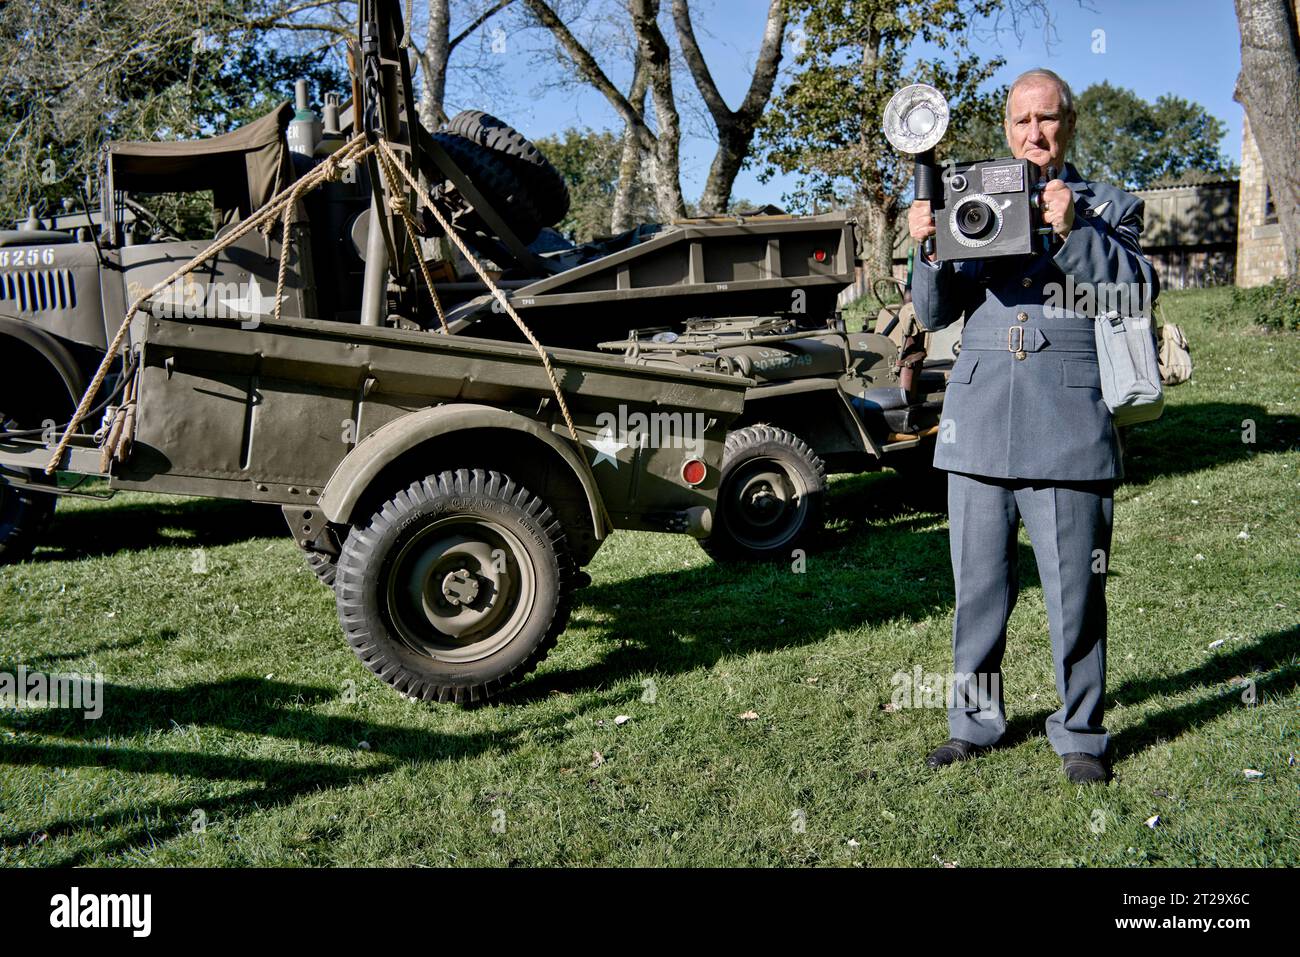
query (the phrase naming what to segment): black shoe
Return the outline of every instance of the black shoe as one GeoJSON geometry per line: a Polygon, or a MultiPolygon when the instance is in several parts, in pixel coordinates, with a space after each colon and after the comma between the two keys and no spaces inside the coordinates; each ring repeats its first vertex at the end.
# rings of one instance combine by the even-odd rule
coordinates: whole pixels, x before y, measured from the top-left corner
{"type": "Polygon", "coordinates": [[[1109,780],[1110,773],[1103,758],[1085,753],[1074,752],[1062,755],[1063,770],[1067,778],[1072,782],[1077,784],[1098,782],[1103,783],[1109,780]]]}
{"type": "Polygon", "coordinates": [[[986,752],[988,748],[960,739],[950,738],[928,755],[926,762],[928,767],[937,768],[953,763],[970,759],[986,752]]]}

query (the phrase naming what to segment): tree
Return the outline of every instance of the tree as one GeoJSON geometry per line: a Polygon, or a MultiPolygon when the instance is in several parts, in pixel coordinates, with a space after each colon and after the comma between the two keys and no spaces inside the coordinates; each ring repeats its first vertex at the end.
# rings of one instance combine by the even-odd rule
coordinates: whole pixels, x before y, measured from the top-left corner
{"type": "Polygon", "coordinates": [[[1266,178],[1277,211],[1283,237],[1288,276],[1295,278],[1300,275],[1300,124],[1300,40],[1294,5],[1288,0],[1236,0],[1236,10],[1241,36],[1241,69],[1233,98],[1243,106],[1262,159],[1266,178]]]}
{"type": "MultiPolygon", "coordinates": [[[[680,187],[681,116],[674,81],[675,55],[659,23],[663,5],[660,0],[622,0],[608,5],[606,20],[626,14],[633,53],[631,90],[624,96],[590,46],[577,38],[574,23],[562,16],[556,0],[522,0],[537,23],[549,31],[575,76],[601,93],[619,115],[625,127],[623,169],[630,172],[642,156],[650,163],[660,215],[669,218],[684,215],[688,207],[680,187]],[[648,95],[653,109],[653,127],[644,103],[648,95]]],[[[697,39],[688,0],[671,0],[673,26],[683,59],[715,129],[719,141],[699,208],[716,213],[728,209],[735,180],[749,156],[757,123],[771,97],[779,69],[786,21],[785,0],[770,0],[763,37],[748,91],[740,106],[733,111],[720,94],[697,39]]],[[[623,192],[616,194],[613,229],[625,228],[629,223],[623,192]]]]}
{"type": "MultiPolygon", "coordinates": [[[[610,234],[610,208],[621,181],[620,166],[623,149],[623,137],[610,131],[577,130],[570,128],[561,135],[539,139],[536,143],[563,176],[569,188],[571,203],[567,217],[555,227],[576,242],[586,242],[610,234]]],[[[641,169],[629,178],[627,219],[629,227],[637,222],[653,221],[658,217],[653,200],[653,187],[641,169]]]]}
{"type": "MultiPolygon", "coordinates": [[[[944,93],[950,103],[951,131],[940,148],[962,158],[970,131],[1001,121],[1001,91],[982,93],[978,90],[1004,62],[999,58],[984,60],[969,52],[968,40],[971,24],[1004,8],[1000,0],[858,0],[848,4],[835,0],[790,0],[787,8],[798,25],[802,48],[795,59],[799,71],[774,99],[757,133],[766,165],[762,176],[769,177],[777,170],[800,175],[799,187],[787,200],[799,209],[837,201],[859,208],[866,221],[868,269],[875,276],[888,275],[897,219],[912,178],[913,161],[892,148],[881,130],[881,116],[891,94],[910,82],[928,82],[944,93]],[[944,59],[912,63],[912,52],[921,41],[940,50],[944,59]]],[[[1012,9],[1045,15],[1040,4],[1027,2],[1012,9]]]]}
{"type": "MultiPolygon", "coordinates": [[[[435,130],[447,121],[446,104],[451,56],[495,16],[513,4],[513,0],[425,0],[419,5],[410,0],[403,7],[407,42],[419,82],[420,97],[417,110],[423,126],[435,130]],[[452,29],[455,19],[465,25],[453,34],[452,29]],[[425,38],[422,46],[416,39],[422,30],[425,38]]],[[[332,51],[335,55],[343,41],[354,38],[358,14],[356,0],[247,0],[257,8],[248,15],[248,26],[264,31],[279,42],[282,34],[304,35],[317,41],[314,48],[317,52],[332,51]]],[[[480,79],[494,72],[493,67],[484,67],[482,60],[466,62],[462,57],[459,70],[463,76],[473,74],[480,79]]]]}
{"type": "Polygon", "coordinates": [[[658,131],[651,130],[643,106],[638,108],[617,87],[594,55],[546,0],[522,0],[539,24],[550,32],[575,74],[602,94],[619,115],[638,148],[652,158],[656,200],[661,212],[671,217],[684,215],[685,205],[680,186],[680,126],[673,93],[670,56],[666,42],[657,24],[659,0],[627,0],[635,38],[634,87],[643,81],[655,108],[658,131]]]}
{"type": "Polygon", "coordinates": [[[0,84],[0,140],[5,146],[5,163],[0,165],[0,218],[23,217],[29,204],[55,208],[64,198],[75,198],[85,177],[96,172],[99,147],[109,139],[180,139],[224,133],[263,113],[292,94],[292,81],[303,76],[327,89],[344,89],[343,77],[314,57],[283,52],[267,45],[246,25],[247,5],[239,0],[176,0],[165,5],[147,0],[110,0],[89,4],[75,0],[49,0],[40,4],[0,4],[0,56],[7,66],[0,84]]]}
{"type": "Polygon", "coordinates": [[[1234,172],[1231,162],[1219,149],[1226,132],[1226,126],[1200,105],[1173,95],[1160,96],[1153,105],[1133,92],[1105,82],[1088,87],[1076,99],[1078,125],[1070,159],[1084,176],[1128,189],[1144,189],[1157,180],[1174,178],[1193,170],[1231,177],[1234,172]]]}
{"type": "Polygon", "coordinates": [[[673,15],[678,39],[695,84],[715,124],[719,143],[699,205],[701,212],[707,215],[723,213],[727,210],[736,178],[749,156],[757,125],[771,98],[779,70],[786,25],[785,0],[770,0],[763,38],[749,88],[739,108],[733,111],[729,108],[717,87],[695,36],[688,0],[673,0],[673,15]]]}

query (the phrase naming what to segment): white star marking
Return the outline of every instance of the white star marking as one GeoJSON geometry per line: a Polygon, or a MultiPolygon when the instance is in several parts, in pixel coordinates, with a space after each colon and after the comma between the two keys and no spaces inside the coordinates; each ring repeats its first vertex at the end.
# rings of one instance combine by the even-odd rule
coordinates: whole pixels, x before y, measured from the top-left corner
{"type": "Polygon", "coordinates": [[[613,465],[616,470],[619,464],[616,454],[621,450],[629,447],[629,443],[616,441],[613,437],[612,429],[606,429],[599,439],[588,439],[587,443],[598,452],[592,464],[594,467],[606,461],[613,465]]]}
{"type": "MultiPolygon", "coordinates": [[[[245,295],[239,299],[222,298],[220,302],[239,314],[247,317],[269,315],[274,308],[276,300],[274,296],[263,296],[257,278],[253,275],[247,285],[245,295]]],[[[280,295],[280,301],[286,300],[288,295],[280,295]]]]}

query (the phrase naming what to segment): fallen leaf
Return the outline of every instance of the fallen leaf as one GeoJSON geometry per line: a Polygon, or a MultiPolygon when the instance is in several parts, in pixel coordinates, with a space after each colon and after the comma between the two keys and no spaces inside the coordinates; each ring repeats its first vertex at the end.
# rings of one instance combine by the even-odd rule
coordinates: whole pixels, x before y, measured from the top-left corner
{"type": "Polygon", "coordinates": [[[759,719],[759,715],[751,709],[739,715],[739,719],[743,721],[753,721],[759,719]]]}
{"type": "Polygon", "coordinates": [[[605,757],[598,751],[592,751],[593,759],[589,767],[596,768],[605,763],[605,757]]]}
{"type": "Polygon", "coordinates": [[[1155,829],[1161,822],[1161,817],[1157,814],[1147,819],[1144,823],[1148,828],[1155,829]]]}
{"type": "Polygon", "coordinates": [[[619,715],[615,717],[614,722],[616,725],[620,726],[626,723],[631,720],[630,716],[626,715],[619,715]]]}
{"type": "Polygon", "coordinates": [[[860,843],[855,839],[850,839],[847,841],[847,845],[852,848],[856,848],[860,847],[860,843]]]}
{"type": "Polygon", "coordinates": [[[1208,647],[1210,649],[1214,649],[1221,646],[1225,643],[1226,639],[1217,639],[1209,644],[1208,647]]]}

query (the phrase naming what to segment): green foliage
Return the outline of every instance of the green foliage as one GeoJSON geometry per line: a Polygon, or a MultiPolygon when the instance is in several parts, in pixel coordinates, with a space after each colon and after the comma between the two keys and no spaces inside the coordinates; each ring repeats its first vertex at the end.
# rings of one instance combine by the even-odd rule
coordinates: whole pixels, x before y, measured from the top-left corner
{"type": "Polygon", "coordinates": [[[880,127],[884,107],[895,91],[908,83],[927,82],[943,92],[951,104],[951,129],[942,146],[960,158],[972,149],[971,137],[995,123],[1002,107],[999,91],[980,93],[979,89],[1005,61],[998,57],[984,59],[968,51],[968,27],[1003,6],[999,0],[925,2],[921,0],[864,0],[848,4],[832,0],[790,0],[791,35],[798,38],[795,75],[775,99],[760,123],[757,143],[765,165],[759,177],[766,180],[777,171],[799,174],[801,183],[787,201],[799,210],[852,195],[889,215],[895,214],[911,178],[912,162],[889,145],[880,127]],[[943,60],[914,61],[918,44],[927,42],[943,51],[943,60]]]}
{"type": "Polygon", "coordinates": [[[25,217],[29,204],[53,210],[67,197],[74,197],[85,178],[96,173],[99,146],[111,139],[186,139],[226,132],[263,113],[292,94],[292,81],[307,77],[316,91],[344,89],[344,77],[318,54],[294,53],[273,45],[264,31],[248,28],[246,16],[256,8],[253,0],[176,0],[165,5],[147,0],[101,0],[93,4],[55,0],[44,4],[0,5],[0,57],[8,65],[0,82],[0,141],[7,145],[0,171],[0,221],[25,217]]]}
{"type": "Polygon", "coordinates": [[[1270,330],[1295,332],[1300,330],[1300,280],[1294,278],[1281,277],[1268,284],[1250,288],[1232,288],[1232,305],[1235,310],[1245,312],[1254,323],[1270,330]]]}
{"type": "Polygon", "coordinates": [[[1076,99],[1078,127],[1070,158],[1084,176],[1128,189],[1143,189],[1156,182],[1182,176],[1190,171],[1201,171],[1228,177],[1236,175],[1235,167],[1219,149],[1227,127],[1202,106],[1172,94],[1159,97],[1153,104],[1143,99],[1134,92],[1105,82],[1088,87],[1076,99]]]}
{"type": "MultiPolygon", "coordinates": [[[[566,218],[555,227],[574,241],[580,243],[611,234],[611,213],[618,182],[622,143],[622,137],[610,131],[581,130],[570,128],[560,135],[539,139],[536,144],[563,176],[570,190],[571,206],[566,218]]],[[[656,219],[653,192],[642,170],[638,169],[632,197],[632,210],[636,222],[650,222],[656,219]]]]}

